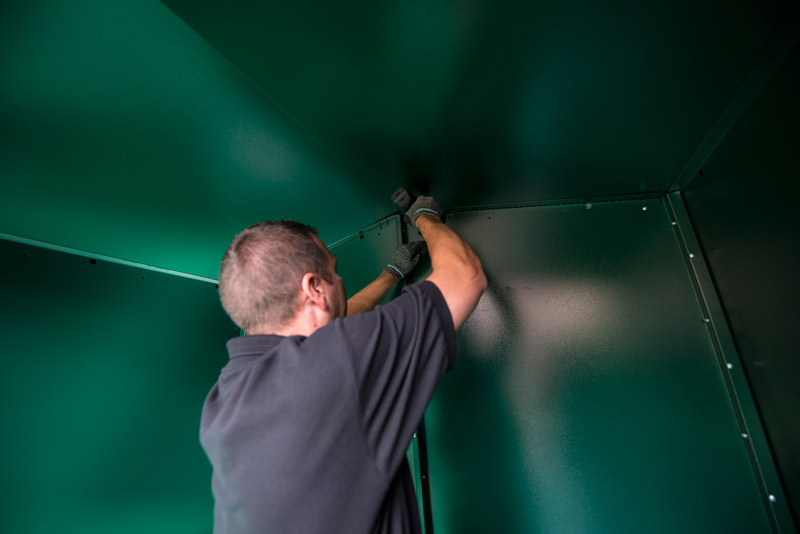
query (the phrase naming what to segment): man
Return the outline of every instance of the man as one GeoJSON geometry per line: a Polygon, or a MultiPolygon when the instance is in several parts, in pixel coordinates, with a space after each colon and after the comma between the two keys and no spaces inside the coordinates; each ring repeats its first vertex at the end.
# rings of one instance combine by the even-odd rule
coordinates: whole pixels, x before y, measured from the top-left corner
{"type": "Polygon", "coordinates": [[[228,341],[229,360],[207,398],[202,415],[200,440],[214,468],[212,487],[215,499],[215,533],[408,533],[421,531],[416,501],[405,453],[414,431],[440,378],[456,361],[455,330],[467,319],[487,285],[480,261],[468,244],[442,222],[445,214],[432,197],[419,197],[406,214],[425,239],[434,269],[426,281],[406,287],[402,295],[384,306],[377,306],[395,282],[416,266],[420,244],[400,245],[392,261],[377,279],[347,301],[342,281],[336,273],[336,261],[312,228],[293,222],[262,223],[246,229],[233,240],[220,266],[220,295],[225,310],[247,335],[228,341]]]}

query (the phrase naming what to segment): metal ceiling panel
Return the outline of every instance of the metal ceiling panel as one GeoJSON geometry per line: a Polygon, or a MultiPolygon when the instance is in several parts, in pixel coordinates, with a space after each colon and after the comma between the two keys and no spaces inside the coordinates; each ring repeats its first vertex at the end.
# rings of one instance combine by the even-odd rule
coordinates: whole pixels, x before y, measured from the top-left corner
{"type": "Polygon", "coordinates": [[[348,163],[362,181],[405,183],[433,193],[447,206],[480,205],[667,191],[750,71],[791,6],[789,1],[633,2],[552,1],[410,1],[330,3],[319,0],[277,2],[166,0],[167,4],[262,89],[348,163]]]}
{"type": "Polygon", "coordinates": [[[483,206],[666,191],[684,168],[775,33],[792,2],[627,3],[484,1],[437,3],[414,1],[335,3],[307,0],[288,3],[214,2],[126,2],[70,5],[47,1],[3,3],[0,11],[0,233],[204,277],[215,278],[217,261],[232,236],[244,226],[264,218],[298,218],[319,227],[322,239],[330,244],[391,213],[388,194],[399,184],[436,195],[445,207],[483,206]]]}

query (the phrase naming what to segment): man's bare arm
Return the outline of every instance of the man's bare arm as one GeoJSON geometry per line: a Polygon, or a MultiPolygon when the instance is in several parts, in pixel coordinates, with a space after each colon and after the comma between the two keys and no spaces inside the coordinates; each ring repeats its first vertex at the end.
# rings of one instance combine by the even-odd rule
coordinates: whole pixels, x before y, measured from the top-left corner
{"type": "Polygon", "coordinates": [[[416,217],[414,224],[421,233],[427,243],[433,269],[432,273],[427,279],[435,284],[442,293],[450,311],[456,329],[460,327],[474,309],[481,295],[488,285],[480,260],[470,246],[458,234],[432,215],[421,214],[416,217]]]}
{"type": "Polygon", "coordinates": [[[361,312],[369,311],[382,302],[388,292],[396,282],[401,280],[415,269],[420,260],[427,252],[427,247],[424,241],[418,241],[410,243],[401,244],[396,247],[391,258],[379,277],[348,300],[348,307],[347,316],[354,315],[361,312]]]}
{"type": "Polygon", "coordinates": [[[361,312],[371,311],[376,306],[381,303],[386,295],[396,282],[395,277],[384,269],[376,279],[350,298],[347,307],[347,316],[351,316],[361,312]]]}

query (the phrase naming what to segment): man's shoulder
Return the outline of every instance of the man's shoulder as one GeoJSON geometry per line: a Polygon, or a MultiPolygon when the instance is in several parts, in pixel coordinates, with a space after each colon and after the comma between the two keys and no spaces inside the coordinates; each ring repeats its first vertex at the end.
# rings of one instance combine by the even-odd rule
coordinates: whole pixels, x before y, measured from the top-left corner
{"type": "Polygon", "coordinates": [[[419,283],[407,285],[399,296],[384,304],[379,305],[370,311],[335,320],[331,324],[335,328],[339,328],[366,334],[386,326],[387,320],[412,320],[428,314],[447,312],[446,304],[441,293],[434,283],[423,281],[419,283]]]}
{"type": "Polygon", "coordinates": [[[415,337],[414,332],[424,337],[444,334],[447,339],[455,337],[454,327],[444,298],[435,284],[427,281],[405,286],[401,295],[386,304],[380,305],[371,311],[337,319],[319,329],[304,342],[307,348],[313,351],[360,353],[369,352],[377,347],[396,342],[401,338],[415,337]]]}

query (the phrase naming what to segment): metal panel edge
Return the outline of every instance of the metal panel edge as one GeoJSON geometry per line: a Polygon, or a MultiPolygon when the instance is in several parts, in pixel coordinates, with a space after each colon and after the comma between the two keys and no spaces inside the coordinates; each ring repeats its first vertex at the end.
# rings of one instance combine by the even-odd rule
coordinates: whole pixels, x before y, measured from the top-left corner
{"type": "Polygon", "coordinates": [[[741,427],[741,431],[768,516],[775,532],[786,533],[796,532],[787,501],[753,397],[720,300],[680,192],[673,192],[665,195],[665,203],[700,304],[712,343],[717,353],[721,373],[726,384],[734,411],[741,427]]]}
{"type": "Polygon", "coordinates": [[[396,229],[397,233],[396,240],[398,244],[403,242],[400,226],[400,220],[394,220],[399,218],[399,214],[392,214],[388,216],[362,228],[359,230],[327,245],[327,247],[331,250],[363,236],[364,235],[371,232],[388,226],[396,222],[396,229]]]}
{"type": "Polygon", "coordinates": [[[163,268],[123,259],[96,253],[81,250],[14,235],[0,232],[0,239],[69,254],[86,257],[95,260],[99,260],[155,272],[181,277],[204,282],[217,284],[218,280],[208,278],[188,273],[163,268]]]}

